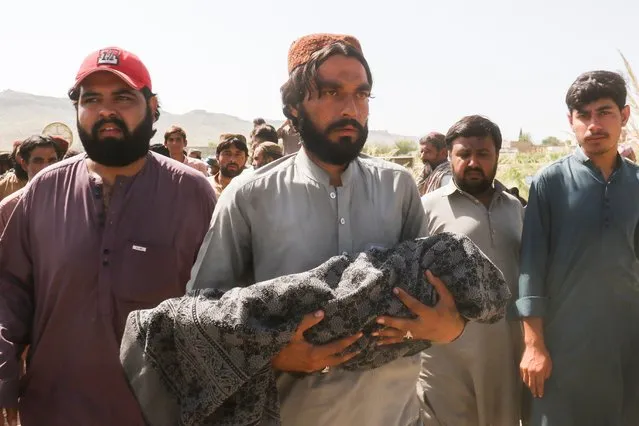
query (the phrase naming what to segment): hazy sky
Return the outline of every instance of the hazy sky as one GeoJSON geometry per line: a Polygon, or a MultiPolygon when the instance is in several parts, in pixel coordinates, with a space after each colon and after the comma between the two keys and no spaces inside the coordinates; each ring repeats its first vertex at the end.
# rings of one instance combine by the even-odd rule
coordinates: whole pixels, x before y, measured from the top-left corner
{"type": "Polygon", "coordinates": [[[311,32],[347,32],[359,38],[373,72],[374,84],[369,127],[409,135],[420,135],[433,130],[444,131],[465,114],[484,114],[498,123],[506,137],[515,139],[521,127],[538,140],[548,135],[567,136],[564,99],[567,88],[579,73],[593,69],[622,70],[619,48],[639,71],[639,1],[556,0],[552,1],[490,0],[407,1],[289,0],[276,1],[206,0],[113,0],[92,2],[73,0],[0,0],[0,45],[3,59],[0,65],[0,90],[9,89],[51,96],[64,97],[83,58],[91,51],[113,44],[138,54],[148,67],[164,109],[178,114],[198,108],[251,119],[257,116],[281,118],[279,88],[286,78],[287,49],[295,38],[311,32]]]}

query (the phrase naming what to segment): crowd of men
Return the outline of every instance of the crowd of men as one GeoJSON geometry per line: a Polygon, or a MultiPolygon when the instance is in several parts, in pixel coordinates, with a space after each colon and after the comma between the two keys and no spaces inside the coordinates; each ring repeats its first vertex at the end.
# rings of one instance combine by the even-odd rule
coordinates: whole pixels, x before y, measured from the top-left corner
{"type": "Polygon", "coordinates": [[[617,72],[594,71],[581,74],[566,92],[567,116],[579,145],[573,153],[541,170],[533,180],[527,205],[495,179],[502,142],[499,126],[481,115],[464,116],[444,133],[430,133],[419,141],[424,170],[417,180],[402,166],[360,154],[368,136],[369,100],[373,86],[372,73],[358,39],[348,35],[314,34],[298,38],[288,50],[288,79],[281,88],[285,124],[279,130],[257,118],[248,139],[242,134],[221,134],[214,158],[201,159],[201,152],[189,151],[186,131],[176,125],[166,130],[163,144],[151,145],[160,111],[149,73],[138,56],[114,46],[91,53],[82,63],[69,92],[84,153],[68,152],[64,142],[47,136],[31,136],[15,146],[0,182],[0,400],[5,424],[42,425],[145,425],[144,419],[122,371],[118,352],[127,315],[195,289],[226,290],[312,269],[332,256],[394,246],[402,241],[449,231],[467,235],[502,272],[513,295],[507,316],[495,325],[478,324],[462,319],[442,279],[427,275],[441,296],[436,307],[424,306],[406,293],[392,294],[416,312],[414,319],[380,317],[379,345],[390,345],[406,339],[428,339],[436,344],[419,355],[400,359],[370,371],[346,371],[339,366],[358,354],[347,350],[362,333],[317,347],[306,341],[303,333],[323,320],[322,310],[304,316],[293,339],[274,359],[283,425],[453,426],[637,426],[639,416],[639,268],[639,167],[618,152],[620,133],[630,117],[625,82],[617,72]]]}

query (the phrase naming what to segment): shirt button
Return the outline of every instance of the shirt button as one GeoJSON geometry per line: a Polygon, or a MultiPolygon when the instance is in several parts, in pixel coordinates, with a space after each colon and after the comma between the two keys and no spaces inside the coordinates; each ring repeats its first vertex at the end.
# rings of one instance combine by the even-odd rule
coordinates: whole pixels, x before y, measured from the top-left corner
{"type": "Polygon", "coordinates": [[[337,198],[336,197],[336,196],[335,192],[331,192],[330,194],[330,198],[333,199],[337,198]]]}
{"type": "Polygon", "coordinates": [[[343,226],[346,222],[344,218],[341,218],[340,221],[340,222],[343,226]]]}
{"type": "Polygon", "coordinates": [[[109,263],[107,259],[103,259],[102,264],[104,266],[108,266],[109,263]]]}
{"type": "Polygon", "coordinates": [[[110,250],[108,249],[104,249],[103,252],[103,254],[108,255],[110,252],[110,250]]]}

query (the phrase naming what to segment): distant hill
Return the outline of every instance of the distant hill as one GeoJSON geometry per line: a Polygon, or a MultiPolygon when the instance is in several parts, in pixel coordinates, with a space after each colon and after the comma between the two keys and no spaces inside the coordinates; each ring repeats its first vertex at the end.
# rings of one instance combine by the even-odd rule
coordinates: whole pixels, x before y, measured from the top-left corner
{"type": "MultiPolygon", "coordinates": [[[[71,128],[74,134],[73,148],[82,149],[75,128],[75,111],[68,98],[60,98],[40,96],[8,90],[0,92],[0,150],[6,150],[10,149],[12,141],[22,139],[30,135],[40,133],[47,124],[54,122],[62,122],[71,128]]],[[[211,141],[216,141],[221,133],[241,133],[248,136],[252,128],[252,120],[247,120],[221,113],[213,113],[202,110],[194,110],[184,114],[175,114],[162,110],[161,118],[156,125],[158,131],[152,142],[163,143],[163,134],[165,129],[174,124],[183,127],[187,134],[190,146],[206,147],[211,141]]],[[[406,139],[416,140],[415,137],[392,134],[386,131],[370,131],[369,136],[369,143],[384,146],[393,145],[397,140],[406,139]]],[[[277,128],[282,124],[282,120],[266,120],[277,128]]]]}

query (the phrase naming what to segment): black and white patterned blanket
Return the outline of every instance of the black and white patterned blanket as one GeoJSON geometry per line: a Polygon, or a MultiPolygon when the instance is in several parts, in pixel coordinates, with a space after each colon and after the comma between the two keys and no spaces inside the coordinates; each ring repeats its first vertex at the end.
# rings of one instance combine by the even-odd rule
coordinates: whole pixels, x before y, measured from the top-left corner
{"type": "Polygon", "coordinates": [[[398,358],[415,354],[429,347],[429,341],[411,340],[401,344],[379,347],[370,333],[379,327],[374,320],[380,315],[407,317],[412,313],[391,293],[394,287],[403,288],[426,305],[434,306],[438,300],[437,294],[423,276],[427,268],[446,283],[454,298],[460,314],[471,321],[490,323],[502,319],[510,293],[501,273],[466,236],[442,233],[435,236],[402,243],[391,249],[374,249],[358,255],[333,257],[311,271],[278,278],[243,288],[234,288],[223,294],[214,290],[196,291],[183,297],[168,300],[153,309],[133,312],[129,315],[121,349],[121,360],[128,379],[149,424],[153,426],[168,425],[255,425],[267,420],[277,424],[279,407],[274,371],[270,368],[270,361],[289,341],[304,315],[319,309],[326,311],[324,320],[306,332],[306,339],[315,344],[322,344],[363,331],[365,335],[353,346],[363,352],[340,367],[349,370],[373,369],[398,358]]]}

